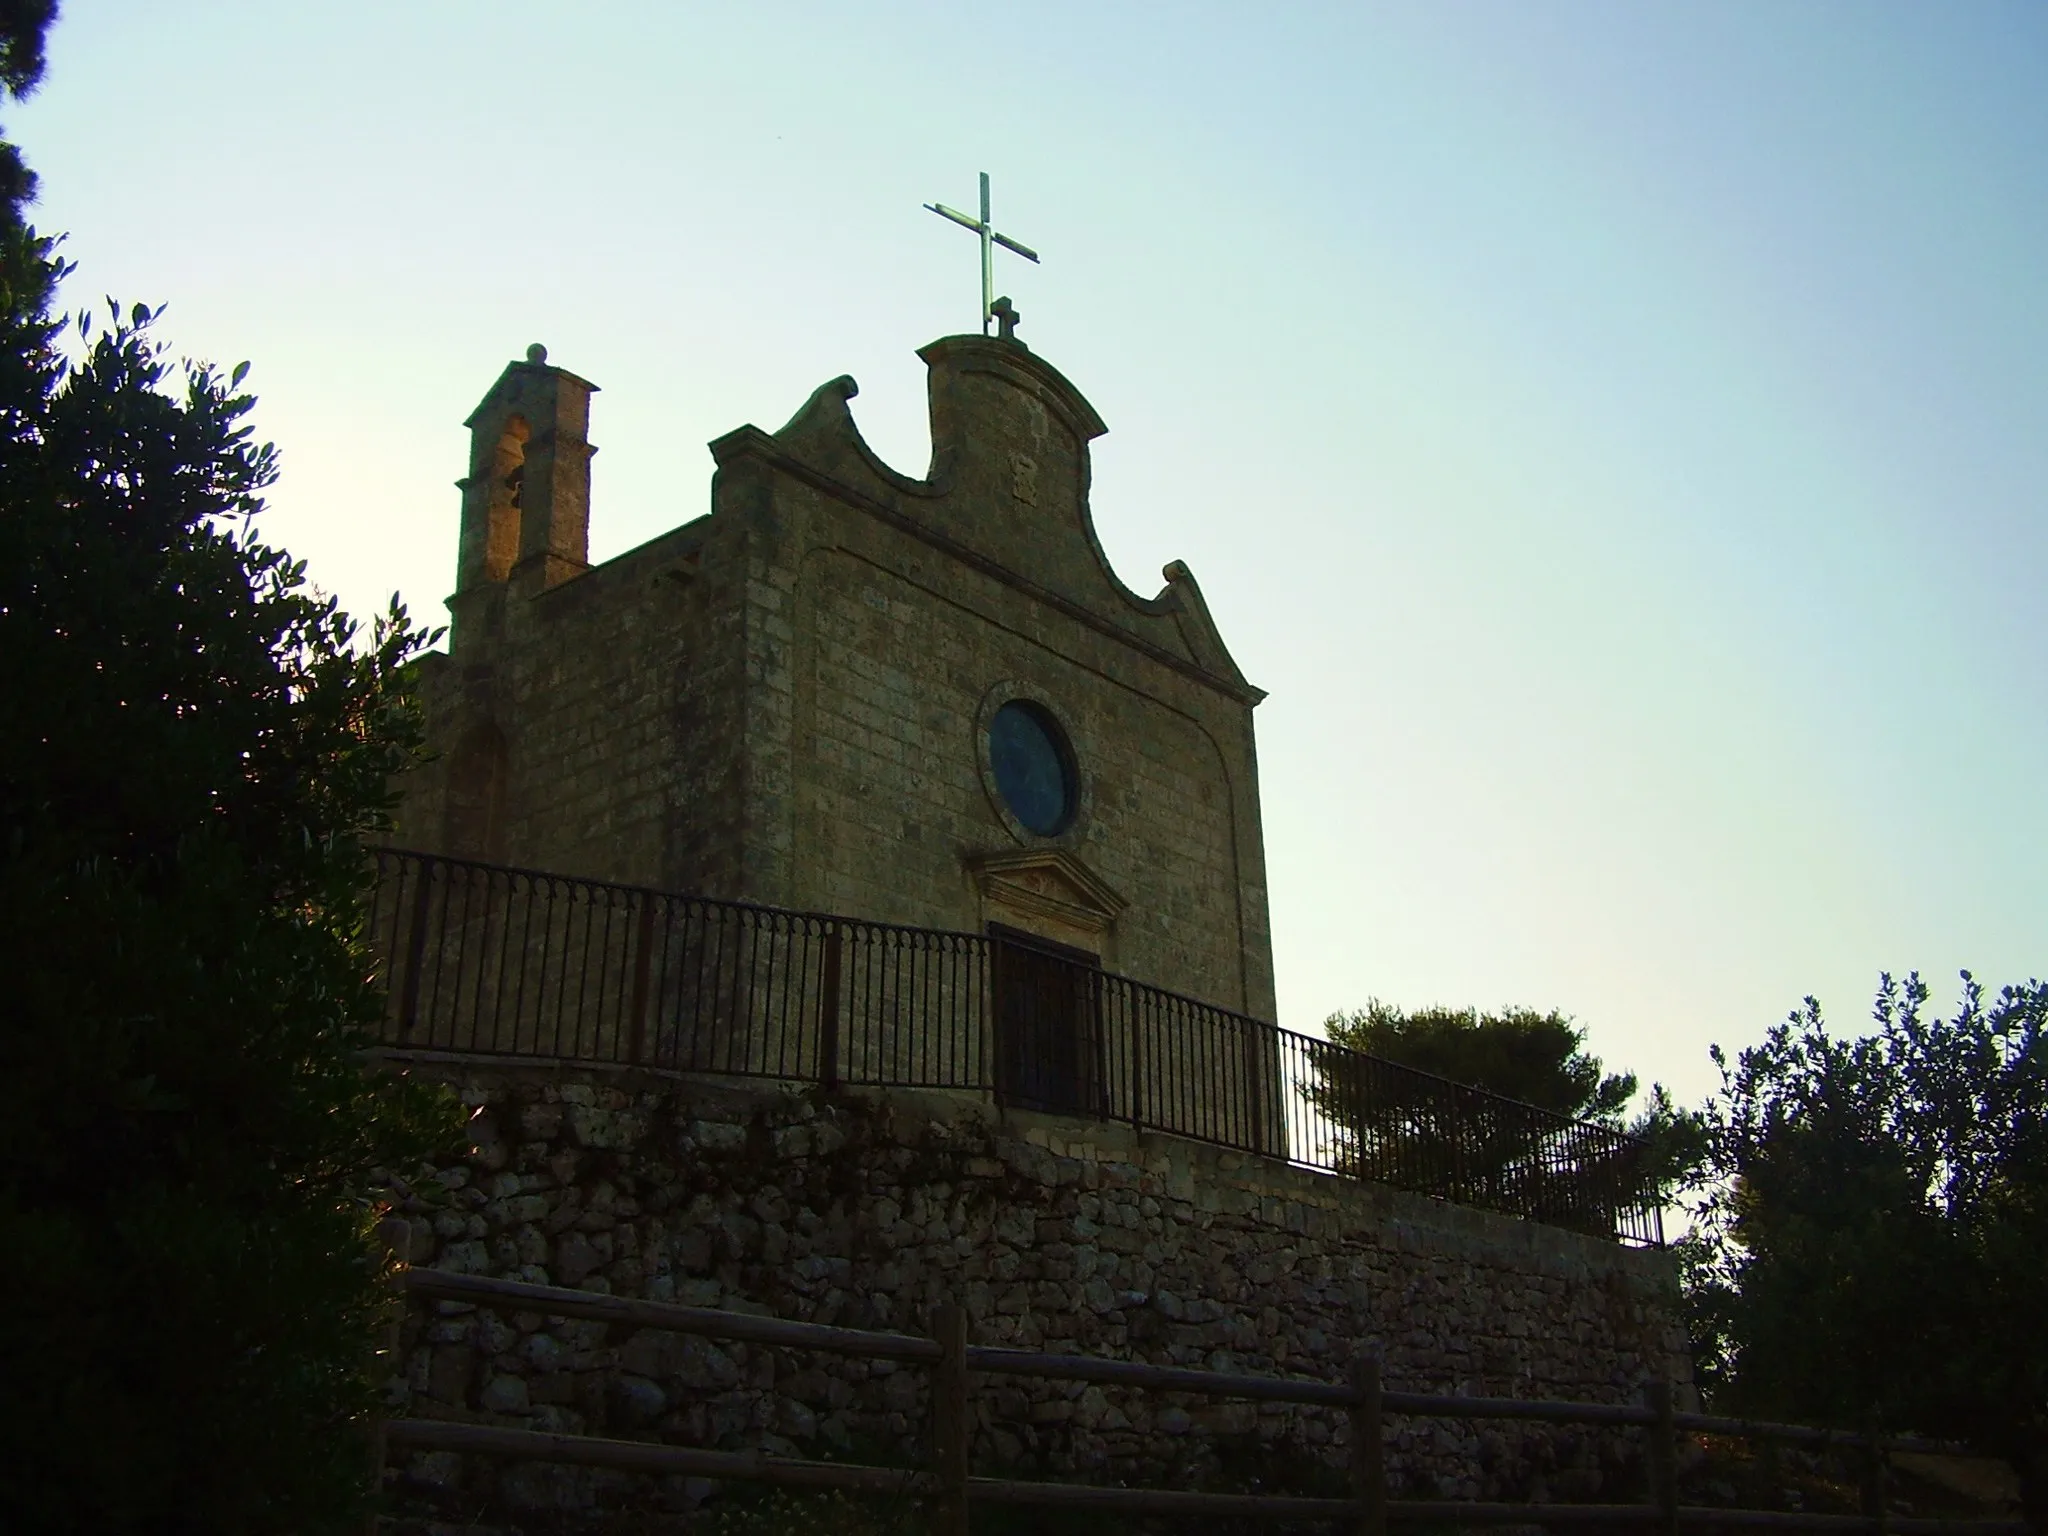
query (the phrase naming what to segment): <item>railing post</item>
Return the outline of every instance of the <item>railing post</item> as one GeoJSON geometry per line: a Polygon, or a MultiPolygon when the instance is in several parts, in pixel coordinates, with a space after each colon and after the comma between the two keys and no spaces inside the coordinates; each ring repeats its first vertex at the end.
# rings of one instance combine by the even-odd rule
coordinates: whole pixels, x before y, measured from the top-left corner
{"type": "Polygon", "coordinates": [[[1269,1151],[1265,1137],[1267,1107],[1264,1101],[1264,1075],[1258,1049],[1258,1028],[1240,1021],[1236,1030],[1240,1040],[1238,1055],[1238,1069],[1244,1078],[1243,1090],[1249,1123],[1248,1149],[1261,1153],[1269,1151]]]}
{"type": "Polygon", "coordinates": [[[1865,1442],[1865,1464],[1861,1492],[1862,1513],[1873,1521],[1876,1536],[1886,1536],[1889,1526],[1888,1461],[1879,1419],[1874,1411],[1867,1419],[1865,1442]]]}
{"type": "Polygon", "coordinates": [[[1467,1091],[1463,1086],[1454,1084],[1450,1087],[1449,1098],[1452,1118],[1451,1135],[1451,1200],[1461,1203],[1470,1203],[1471,1192],[1467,1184],[1466,1171],[1468,1164],[1466,1141],[1469,1127],[1473,1118],[1466,1105],[1467,1091]]]}
{"type": "Polygon", "coordinates": [[[826,1090],[836,1089],[840,1083],[840,997],[842,966],[842,931],[839,922],[828,922],[825,934],[819,1007],[819,1080],[826,1090]]]}
{"type": "Polygon", "coordinates": [[[413,861],[416,881],[410,927],[406,940],[406,972],[400,1001],[399,1040],[401,1044],[409,1043],[415,1026],[424,958],[434,859],[422,856],[413,861]]]}
{"type": "Polygon", "coordinates": [[[1646,1398],[1654,1416],[1654,1424],[1649,1428],[1646,1454],[1655,1518],[1655,1529],[1663,1536],[1675,1536],[1677,1529],[1677,1468],[1678,1446],[1673,1395],[1669,1381],[1660,1377],[1646,1383],[1646,1398]]]}
{"type": "Polygon", "coordinates": [[[1135,991],[1126,993],[1125,1002],[1129,1026],[1130,1123],[1134,1131],[1142,1131],[1145,1126],[1143,1110],[1145,1055],[1143,1045],[1144,1022],[1147,1012],[1135,991]]]}
{"type": "Polygon", "coordinates": [[[1352,1364],[1351,1379],[1354,1401],[1349,1409],[1352,1483],[1358,1507],[1354,1536],[1386,1536],[1387,1487],[1385,1475],[1381,1362],[1376,1355],[1361,1355],[1352,1364]]]}
{"type": "Polygon", "coordinates": [[[933,1469],[939,1488],[932,1526],[933,1536],[969,1536],[968,1494],[969,1454],[971,1439],[966,1358],[967,1332],[965,1309],[951,1301],[940,1304],[932,1315],[932,1330],[942,1352],[932,1380],[931,1405],[933,1420],[933,1469]]]}
{"type": "Polygon", "coordinates": [[[655,909],[658,898],[650,892],[643,892],[640,897],[634,944],[635,952],[633,979],[629,1006],[630,1036],[628,1060],[635,1065],[643,1060],[649,997],[655,909]]]}

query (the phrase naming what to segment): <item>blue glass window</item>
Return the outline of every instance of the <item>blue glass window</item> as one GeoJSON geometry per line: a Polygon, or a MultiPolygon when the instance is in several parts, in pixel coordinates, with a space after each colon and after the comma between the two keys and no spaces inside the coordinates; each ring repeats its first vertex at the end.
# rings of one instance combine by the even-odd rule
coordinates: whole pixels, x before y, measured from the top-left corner
{"type": "Polygon", "coordinates": [[[1057,725],[1044,710],[1023,701],[1011,701],[998,708],[989,727],[990,759],[998,791],[1011,812],[1026,829],[1040,836],[1054,836],[1070,824],[1075,806],[1075,775],[1071,754],[1057,725]]]}

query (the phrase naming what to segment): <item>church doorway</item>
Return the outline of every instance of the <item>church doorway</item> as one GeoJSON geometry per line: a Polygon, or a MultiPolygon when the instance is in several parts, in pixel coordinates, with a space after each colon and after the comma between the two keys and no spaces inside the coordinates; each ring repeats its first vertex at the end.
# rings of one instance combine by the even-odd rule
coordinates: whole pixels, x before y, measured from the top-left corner
{"type": "Polygon", "coordinates": [[[997,1096],[1001,1103],[1024,1108],[1090,1116],[1107,1115],[1107,1089],[1101,1009],[1101,964],[1099,955],[991,921],[991,975],[994,1009],[997,1096]]]}

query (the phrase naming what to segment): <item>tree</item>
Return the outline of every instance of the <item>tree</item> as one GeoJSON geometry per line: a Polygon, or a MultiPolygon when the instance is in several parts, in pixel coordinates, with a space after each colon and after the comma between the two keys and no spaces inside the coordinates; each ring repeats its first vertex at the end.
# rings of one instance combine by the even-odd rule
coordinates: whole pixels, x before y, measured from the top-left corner
{"type": "MultiPolygon", "coordinates": [[[[366,634],[306,584],[303,568],[252,531],[275,455],[252,441],[241,370],[171,365],[145,308],[76,323],[82,358],[66,361],[51,305],[65,268],[9,201],[0,213],[0,978],[0,1078],[9,1096],[0,1123],[0,1527],[12,1531],[312,1531],[360,1523],[374,1344],[386,1302],[372,1236],[378,1169],[404,1167],[453,1138],[455,1124],[435,1094],[364,1070],[363,1051],[382,1006],[362,941],[363,836],[376,830],[418,735],[402,682],[424,638],[397,605],[366,634]]],[[[0,78],[17,91],[32,80],[41,31],[14,29],[17,6],[0,15],[0,78]]]]}
{"type": "Polygon", "coordinates": [[[1929,991],[1917,976],[1881,979],[1871,1034],[1850,1040],[1831,1035],[1813,998],[1731,1065],[1717,1047],[1724,1085],[1706,1109],[1709,1155],[1698,1190],[1698,1225],[1686,1257],[1701,1375],[1721,1405],[1746,1412],[1857,1426],[1873,1411],[1890,1426],[1965,1438],[2023,1464],[2038,1520],[2048,1464],[2048,1068],[2048,984],[2006,986],[1994,1000],[1965,972],[1959,1009],[1946,1019],[1928,1007],[1929,991]]]}
{"type": "MultiPolygon", "coordinates": [[[[0,0],[0,89],[17,100],[30,94],[39,82],[45,66],[44,39],[57,14],[57,0],[0,0]]],[[[15,146],[0,138],[0,225],[16,222],[20,206],[34,198],[35,180],[15,146]]]]}
{"type": "Polygon", "coordinates": [[[1638,1086],[1634,1074],[1611,1074],[1584,1047],[1584,1032],[1565,1014],[1513,1007],[1494,1015],[1439,1007],[1407,1012],[1373,998],[1365,1009],[1331,1015],[1325,1029],[1334,1049],[1318,1054],[1306,1097],[1330,1125],[1338,1163],[1362,1177],[1430,1190],[1606,1235],[1621,1225],[1651,1221],[1670,1185],[1695,1156],[1696,1125],[1655,1085],[1647,1108],[1631,1122],[1625,1114],[1638,1086]]]}
{"type": "Polygon", "coordinates": [[[1337,1044],[1576,1119],[1618,1124],[1639,1083],[1634,1074],[1606,1074],[1602,1061],[1584,1050],[1584,1033],[1567,1014],[1514,1007],[1495,1013],[1434,1007],[1407,1012],[1374,998],[1364,1009],[1331,1015],[1325,1024],[1328,1037],[1337,1044]]]}

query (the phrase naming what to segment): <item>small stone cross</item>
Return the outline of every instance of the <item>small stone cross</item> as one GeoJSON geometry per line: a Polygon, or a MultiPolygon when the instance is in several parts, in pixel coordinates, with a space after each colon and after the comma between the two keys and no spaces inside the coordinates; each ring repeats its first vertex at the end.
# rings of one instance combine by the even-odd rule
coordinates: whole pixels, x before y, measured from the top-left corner
{"type": "Polygon", "coordinates": [[[1014,306],[1008,296],[1002,296],[995,300],[989,311],[998,323],[1000,339],[1013,342],[1017,341],[1015,330],[1022,316],[1014,306]]]}

